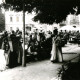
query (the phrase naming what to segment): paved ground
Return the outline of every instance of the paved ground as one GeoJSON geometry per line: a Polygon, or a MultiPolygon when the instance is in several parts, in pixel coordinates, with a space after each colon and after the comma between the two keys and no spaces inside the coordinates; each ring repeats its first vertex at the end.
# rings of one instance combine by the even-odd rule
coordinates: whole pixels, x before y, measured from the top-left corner
{"type": "MultiPolygon", "coordinates": [[[[58,68],[60,68],[63,63],[51,63],[49,59],[47,60],[32,62],[30,62],[26,64],[26,67],[24,67],[20,66],[15,68],[6,70],[2,72],[0,72],[0,80],[54,80],[54,77],[57,77],[57,72],[58,68]]],[[[63,55],[65,61],[67,61],[75,57],[79,54],[80,50],[80,46],[79,48],[77,44],[69,44],[67,45],[64,47],[63,46],[63,50],[62,48],[64,54],[63,55]]]]}

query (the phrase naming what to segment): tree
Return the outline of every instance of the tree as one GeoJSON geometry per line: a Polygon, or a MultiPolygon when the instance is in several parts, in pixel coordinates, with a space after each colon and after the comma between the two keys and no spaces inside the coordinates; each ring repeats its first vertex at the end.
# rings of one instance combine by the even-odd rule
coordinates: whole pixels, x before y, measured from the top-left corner
{"type": "MultiPolygon", "coordinates": [[[[34,21],[38,21],[38,20],[42,23],[54,24],[53,23],[53,22],[57,22],[57,23],[61,22],[61,21],[66,19],[66,16],[70,13],[74,14],[75,10],[72,8],[76,8],[77,5],[78,7],[77,15],[78,14],[80,13],[80,0],[26,0],[24,1],[25,5],[25,11],[31,12],[34,11],[38,14],[34,17],[34,21]]],[[[22,5],[23,1],[24,0],[6,0],[6,4],[9,4],[14,7],[12,8],[18,11],[19,11],[23,10],[23,6],[22,8],[23,4],[22,5]]]]}
{"type": "Polygon", "coordinates": [[[2,14],[1,6],[0,8],[0,31],[3,31],[5,28],[5,17],[3,13],[2,14]]]}

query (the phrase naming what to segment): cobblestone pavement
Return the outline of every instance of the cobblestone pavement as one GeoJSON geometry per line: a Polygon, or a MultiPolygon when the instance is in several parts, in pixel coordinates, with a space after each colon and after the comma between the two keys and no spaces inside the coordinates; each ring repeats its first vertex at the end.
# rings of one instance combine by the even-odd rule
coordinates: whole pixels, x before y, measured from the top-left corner
{"type": "MultiPolygon", "coordinates": [[[[57,72],[58,68],[60,68],[63,63],[51,63],[49,59],[47,60],[32,62],[30,62],[26,64],[26,67],[23,67],[21,66],[10,69],[8,69],[2,72],[0,72],[0,80],[54,80],[55,78],[56,76],[57,78],[57,72]]],[[[79,54],[80,50],[80,46],[79,48],[77,44],[69,44],[64,47],[63,48],[62,50],[64,51],[62,52],[66,54],[63,54],[64,60],[69,60],[75,57],[79,54]]]]}

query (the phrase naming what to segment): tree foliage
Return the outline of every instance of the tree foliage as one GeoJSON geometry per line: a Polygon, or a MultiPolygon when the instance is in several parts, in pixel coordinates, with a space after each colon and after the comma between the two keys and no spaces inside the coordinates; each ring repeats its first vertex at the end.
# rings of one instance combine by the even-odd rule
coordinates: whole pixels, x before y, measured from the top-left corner
{"type": "Polygon", "coordinates": [[[1,10],[1,7],[0,10],[0,31],[6,30],[5,29],[5,17],[1,10]]]}
{"type": "Polygon", "coordinates": [[[23,0],[6,0],[6,4],[9,4],[13,6],[13,10],[14,9],[18,11],[24,10],[23,9],[23,2],[25,5],[25,11],[28,11],[29,13],[33,11],[34,11],[38,14],[34,17],[34,21],[38,21],[38,20],[42,23],[54,24],[53,23],[53,22],[57,22],[57,23],[61,22],[61,21],[66,19],[66,16],[70,13],[74,14],[75,10],[72,8],[76,8],[77,5],[78,9],[78,10],[76,14],[79,14],[80,12],[80,0],[24,0],[24,3],[23,0]]]}

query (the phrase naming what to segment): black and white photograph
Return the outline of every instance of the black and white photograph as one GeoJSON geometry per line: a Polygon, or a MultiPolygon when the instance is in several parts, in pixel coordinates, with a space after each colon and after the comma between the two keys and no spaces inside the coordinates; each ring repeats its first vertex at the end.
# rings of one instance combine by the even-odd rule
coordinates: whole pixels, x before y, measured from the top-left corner
{"type": "Polygon", "coordinates": [[[0,0],[0,80],[80,80],[80,0],[0,0]]]}

